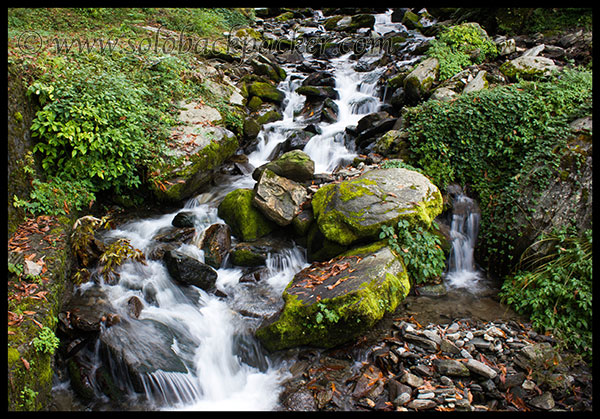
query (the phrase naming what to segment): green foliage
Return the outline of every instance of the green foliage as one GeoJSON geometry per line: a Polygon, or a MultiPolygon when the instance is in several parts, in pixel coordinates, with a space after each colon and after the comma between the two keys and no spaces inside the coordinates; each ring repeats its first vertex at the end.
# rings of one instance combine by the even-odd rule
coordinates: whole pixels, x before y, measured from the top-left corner
{"type": "Polygon", "coordinates": [[[59,345],[60,341],[51,329],[47,327],[43,327],[40,331],[37,337],[32,340],[32,343],[36,351],[53,355],[56,349],[59,345]]]}
{"type": "Polygon", "coordinates": [[[451,77],[469,65],[482,63],[486,59],[494,58],[497,54],[497,50],[495,45],[489,38],[485,32],[479,25],[471,23],[464,23],[447,28],[440,33],[430,44],[427,55],[438,59],[440,65],[439,72],[439,80],[445,80],[451,77]]]}
{"type": "Polygon", "coordinates": [[[19,395],[19,401],[18,406],[23,410],[27,411],[31,411],[35,410],[36,404],[36,399],[39,393],[26,386],[21,391],[19,395]]]}
{"type": "Polygon", "coordinates": [[[592,309],[593,283],[592,272],[593,264],[592,229],[588,230],[579,236],[574,229],[565,227],[541,238],[524,253],[521,268],[512,279],[508,278],[503,285],[500,296],[518,312],[530,316],[533,326],[540,330],[551,330],[561,337],[577,351],[590,360],[592,356],[592,309]],[[552,245],[551,252],[543,256],[531,250],[547,243],[552,245]]]}
{"type": "Polygon", "coordinates": [[[315,317],[316,324],[321,324],[324,320],[330,323],[337,323],[340,318],[338,314],[335,310],[328,309],[326,305],[321,302],[317,302],[316,306],[318,310],[315,317]]]}
{"type": "Polygon", "coordinates": [[[561,156],[559,152],[569,137],[569,121],[592,113],[592,75],[590,71],[566,70],[546,81],[526,82],[484,90],[461,96],[450,102],[428,101],[407,111],[406,116],[411,147],[407,161],[423,170],[442,190],[452,181],[470,186],[479,201],[482,213],[480,237],[482,247],[501,264],[510,263],[509,245],[514,237],[501,221],[511,220],[518,210],[515,201],[527,191],[528,196],[543,191],[559,164],[561,156]],[[527,185],[520,181],[520,177],[531,179],[527,185]]]}
{"type": "MultiPolygon", "coordinates": [[[[438,279],[444,271],[446,258],[443,251],[440,246],[441,242],[437,235],[419,225],[412,225],[406,220],[400,220],[396,228],[388,226],[382,226],[381,232],[378,238],[388,240],[388,245],[397,255],[401,256],[406,267],[409,278],[417,284],[429,282],[438,279]]],[[[437,223],[433,222],[433,228],[438,229],[437,223]]]]}
{"type": "Polygon", "coordinates": [[[64,180],[58,177],[54,177],[47,182],[44,182],[36,178],[32,182],[33,189],[30,193],[30,200],[24,200],[20,199],[16,196],[13,197],[13,205],[18,208],[22,207],[27,211],[33,214],[67,215],[74,211],[79,211],[89,206],[95,200],[95,196],[91,191],[93,187],[90,181],[86,179],[76,180],[64,180]]]}
{"type": "Polygon", "coordinates": [[[106,251],[99,257],[100,274],[104,277],[105,281],[111,283],[115,278],[119,276],[115,269],[129,259],[145,264],[145,257],[142,251],[133,247],[127,239],[118,239],[107,247],[106,251]]]}

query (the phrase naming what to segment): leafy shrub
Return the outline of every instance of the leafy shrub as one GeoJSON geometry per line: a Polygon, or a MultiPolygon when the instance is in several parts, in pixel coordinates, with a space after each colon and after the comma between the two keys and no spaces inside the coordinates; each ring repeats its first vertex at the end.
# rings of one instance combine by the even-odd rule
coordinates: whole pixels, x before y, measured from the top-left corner
{"type": "Polygon", "coordinates": [[[525,253],[522,262],[529,261],[526,265],[520,264],[521,269],[513,277],[506,280],[502,286],[501,297],[519,313],[529,315],[534,327],[542,331],[549,330],[553,331],[579,352],[591,360],[592,350],[592,287],[593,283],[592,272],[593,264],[592,229],[585,231],[581,236],[575,231],[565,227],[539,239],[535,246],[548,242],[553,244],[550,253],[543,256],[535,253],[528,255],[534,245],[525,253]]]}
{"type": "Polygon", "coordinates": [[[451,77],[469,65],[482,63],[485,59],[494,58],[497,54],[497,50],[495,45],[489,38],[487,34],[478,24],[470,23],[462,23],[445,29],[432,41],[426,54],[429,56],[437,58],[440,64],[439,75],[439,80],[445,80],[451,77]]]}
{"type": "MultiPolygon", "coordinates": [[[[388,244],[393,251],[403,259],[408,274],[412,281],[418,284],[432,281],[438,279],[444,271],[446,258],[440,245],[441,241],[437,235],[419,225],[412,225],[406,220],[400,220],[396,228],[388,226],[382,226],[381,232],[378,238],[388,240],[388,244]]],[[[437,223],[433,222],[433,228],[438,229],[437,223]]]]}
{"type": "Polygon", "coordinates": [[[89,206],[95,199],[95,195],[89,191],[93,190],[91,182],[85,179],[72,181],[62,179],[57,177],[45,182],[35,178],[32,182],[33,189],[30,193],[30,200],[22,200],[15,196],[13,203],[15,207],[21,207],[35,215],[39,214],[62,215],[66,215],[72,212],[77,212],[89,206]]]}
{"type": "Polygon", "coordinates": [[[56,348],[58,348],[60,341],[51,329],[47,327],[43,327],[40,331],[37,337],[32,340],[32,343],[36,350],[36,351],[46,353],[53,355],[56,348]]]}
{"type": "Polygon", "coordinates": [[[407,109],[406,117],[411,147],[407,161],[432,178],[434,184],[443,189],[453,181],[469,186],[480,203],[482,214],[480,235],[481,247],[488,253],[487,258],[494,257],[496,267],[511,263],[512,232],[497,220],[511,220],[518,209],[515,204],[516,198],[525,194],[532,196],[544,190],[560,163],[561,151],[569,137],[569,121],[592,113],[592,74],[588,71],[566,70],[546,81],[525,82],[462,95],[452,102],[428,101],[416,107],[407,109]],[[529,176],[533,180],[526,186],[518,180],[529,176]]]}

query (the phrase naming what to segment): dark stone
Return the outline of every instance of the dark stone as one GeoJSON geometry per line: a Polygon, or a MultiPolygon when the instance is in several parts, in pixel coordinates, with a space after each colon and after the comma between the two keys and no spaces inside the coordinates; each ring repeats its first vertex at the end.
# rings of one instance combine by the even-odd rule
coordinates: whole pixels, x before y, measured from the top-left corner
{"type": "Polygon", "coordinates": [[[217,277],[217,272],[211,267],[176,250],[172,250],[165,253],[163,260],[171,277],[178,282],[187,285],[193,285],[208,291],[214,290],[217,277]]]}
{"type": "Polygon", "coordinates": [[[172,225],[176,227],[183,228],[194,227],[195,214],[190,211],[182,211],[177,213],[172,221],[172,225]]]}
{"type": "Polygon", "coordinates": [[[201,248],[204,252],[205,259],[205,263],[217,269],[221,267],[222,262],[229,251],[231,247],[231,230],[229,226],[225,224],[213,224],[205,230],[204,237],[202,241],[201,248]]]}

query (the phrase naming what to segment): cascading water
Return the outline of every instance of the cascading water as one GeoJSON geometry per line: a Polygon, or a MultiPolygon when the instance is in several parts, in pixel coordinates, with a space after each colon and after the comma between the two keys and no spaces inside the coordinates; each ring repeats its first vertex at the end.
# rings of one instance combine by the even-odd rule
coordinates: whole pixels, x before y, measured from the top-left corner
{"type": "Polygon", "coordinates": [[[482,277],[481,273],[476,269],[473,255],[479,227],[480,215],[476,202],[462,193],[458,193],[453,199],[453,206],[452,219],[450,228],[451,248],[450,256],[448,262],[448,270],[445,276],[446,285],[453,288],[459,288],[468,290],[473,293],[480,290],[482,277]]]}
{"type": "MultiPolygon", "coordinates": [[[[162,261],[147,260],[145,264],[129,261],[119,268],[119,280],[116,284],[90,283],[80,286],[77,292],[84,293],[97,286],[110,302],[122,321],[102,331],[102,340],[116,342],[122,351],[121,356],[129,356],[147,372],[140,374],[136,392],[134,383],[120,383],[122,391],[142,394],[142,399],[132,396],[129,408],[141,409],[194,410],[271,410],[277,407],[281,381],[286,376],[285,365],[270,359],[254,339],[252,331],[263,319],[275,313],[282,306],[281,293],[295,273],[308,265],[304,249],[294,244],[266,258],[266,271],[259,282],[239,282],[244,270],[225,263],[218,271],[216,289],[228,297],[219,296],[196,287],[181,287],[171,279],[162,261]],[[138,318],[131,318],[127,304],[134,296],[144,304],[138,318]]],[[[365,115],[378,110],[381,104],[377,96],[377,81],[383,68],[368,72],[356,72],[347,55],[330,61],[339,98],[335,102],[339,110],[336,122],[319,124],[320,133],[311,138],[304,150],[315,162],[315,173],[330,172],[357,155],[345,138],[345,128],[355,124],[365,115]]],[[[264,125],[258,136],[256,150],[248,155],[249,163],[256,167],[268,161],[276,146],[283,141],[294,131],[303,129],[306,124],[301,117],[295,116],[304,104],[305,98],[295,92],[306,76],[286,67],[287,78],[277,86],[285,95],[282,120],[264,125]]],[[[249,176],[227,176],[212,190],[190,199],[182,210],[194,212],[195,230],[201,233],[189,244],[180,246],[177,250],[204,263],[204,254],[198,245],[204,230],[214,223],[224,223],[217,215],[217,206],[229,191],[240,188],[252,188],[256,182],[249,176]]],[[[169,228],[177,212],[126,223],[107,233],[105,239],[109,241],[124,238],[146,254],[157,244],[152,238],[163,229],[169,228]]],[[[89,356],[91,364],[116,363],[119,356],[101,356],[97,347],[89,356]]],[[[129,378],[122,365],[112,365],[112,373],[126,382],[129,378]]],[[[387,13],[385,17],[377,15],[378,22],[387,27],[393,26],[387,13]]]]}

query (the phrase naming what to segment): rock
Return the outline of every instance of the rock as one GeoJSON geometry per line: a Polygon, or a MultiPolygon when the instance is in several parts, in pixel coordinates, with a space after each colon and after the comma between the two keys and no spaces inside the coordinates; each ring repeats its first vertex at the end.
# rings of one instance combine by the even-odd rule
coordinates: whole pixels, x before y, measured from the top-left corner
{"type": "Polygon", "coordinates": [[[438,373],[442,375],[451,376],[457,376],[466,377],[470,376],[469,369],[462,363],[458,361],[451,359],[434,359],[434,364],[438,373]]]}
{"type": "Polygon", "coordinates": [[[436,408],[437,404],[434,400],[428,399],[416,399],[405,405],[409,408],[417,410],[426,410],[436,408]]]}
{"type": "Polygon", "coordinates": [[[206,185],[212,180],[215,170],[228,158],[234,154],[239,145],[237,138],[232,132],[223,127],[198,124],[176,127],[177,134],[173,136],[175,146],[169,149],[169,153],[181,162],[173,166],[163,165],[152,169],[161,173],[161,182],[152,182],[152,189],[155,195],[160,201],[179,202],[192,196],[201,188],[206,185]]]}
{"type": "Polygon", "coordinates": [[[193,227],[195,226],[194,222],[196,217],[194,213],[190,211],[181,211],[176,214],[171,223],[175,227],[184,228],[189,227],[193,227]]]}
{"type": "Polygon", "coordinates": [[[306,96],[308,100],[322,100],[327,98],[334,99],[338,99],[339,95],[335,89],[335,88],[328,86],[302,86],[296,89],[296,93],[306,96]]]}
{"type": "Polygon", "coordinates": [[[410,386],[414,388],[418,388],[424,384],[424,380],[420,377],[416,375],[409,372],[405,372],[401,377],[401,382],[410,386]]]}
{"type": "Polygon", "coordinates": [[[258,96],[261,100],[275,103],[276,104],[280,104],[283,100],[285,98],[285,94],[272,85],[265,82],[256,81],[252,83],[247,87],[249,96],[258,96]]]}
{"type": "Polygon", "coordinates": [[[244,121],[243,128],[243,132],[245,137],[252,139],[256,138],[261,129],[261,126],[255,119],[251,118],[246,118],[244,121]]]}
{"type": "Polygon", "coordinates": [[[438,100],[443,102],[447,102],[452,100],[456,98],[458,95],[455,91],[450,88],[446,87],[440,87],[436,89],[435,89],[431,95],[429,99],[430,100],[438,100]]]}
{"type": "Polygon", "coordinates": [[[324,86],[335,87],[335,79],[332,73],[327,71],[316,71],[304,79],[302,83],[303,86],[324,86]]]}
{"type": "Polygon", "coordinates": [[[345,245],[361,240],[377,240],[382,225],[394,226],[401,218],[430,225],[432,220],[442,211],[442,199],[439,190],[424,176],[414,171],[397,168],[371,170],[353,179],[323,186],[314,195],[312,201],[313,212],[320,230],[327,239],[345,245]]]}
{"type": "Polygon", "coordinates": [[[266,217],[281,226],[285,226],[290,224],[295,216],[301,211],[301,205],[307,200],[307,193],[305,187],[291,180],[276,174],[269,169],[265,169],[262,174],[256,186],[253,202],[262,212],[266,217]]]}
{"type": "Polygon", "coordinates": [[[260,210],[256,208],[253,204],[254,191],[250,189],[238,189],[228,193],[221,203],[218,208],[218,216],[222,218],[231,228],[233,234],[241,240],[246,241],[253,241],[269,233],[275,229],[276,225],[265,217],[260,210]]]}
{"type": "Polygon", "coordinates": [[[164,261],[170,276],[178,282],[188,285],[193,285],[205,290],[210,291],[214,290],[217,277],[217,272],[209,266],[177,250],[172,250],[165,253],[164,257],[164,261]]]}
{"type": "Polygon", "coordinates": [[[281,312],[263,322],[256,332],[257,337],[270,351],[302,345],[311,345],[321,347],[332,347],[348,341],[368,330],[388,312],[393,311],[408,293],[410,287],[404,266],[382,242],[372,245],[356,248],[332,260],[322,263],[317,262],[297,273],[283,293],[284,306],[281,312]]]}
{"type": "Polygon", "coordinates": [[[160,229],[151,239],[158,242],[169,243],[185,243],[190,242],[193,238],[195,234],[195,228],[193,227],[180,228],[168,226],[160,229]]]}
{"type": "Polygon", "coordinates": [[[485,77],[487,73],[485,70],[482,70],[477,73],[476,77],[467,84],[464,88],[462,93],[465,94],[482,90],[488,87],[488,83],[485,77]]]}
{"type": "Polygon", "coordinates": [[[312,179],[315,167],[314,162],[307,154],[300,150],[293,150],[285,153],[273,161],[265,164],[256,169],[253,174],[253,178],[258,181],[261,177],[264,170],[268,169],[278,175],[297,182],[303,182],[312,179]]]}
{"type": "Polygon", "coordinates": [[[429,94],[429,91],[437,77],[439,69],[439,61],[435,58],[431,57],[425,59],[416,66],[414,70],[409,73],[405,78],[403,84],[407,97],[412,103],[416,103],[429,94]]]}
{"type": "Polygon", "coordinates": [[[545,392],[529,400],[529,404],[532,406],[542,410],[552,410],[555,406],[555,402],[551,393],[549,392],[545,392]]]}
{"type": "Polygon", "coordinates": [[[442,352],[446,352],[452,354],[460,354],[460,348],[457,347],[453,342],[448,339],[443,338],[440,344],[440,349],[442,352]]]}
{"type": "Polygon", "coordinates": [[[140,313],[144,306],[140,299],[136,296],[131,296],[127,302],[128,308],[130,313],[132,317],[137,318],[138,318],[140,313]]]}
{"type": "Polygon", "coordinates": [[[289,242],[280,240],[267,236],[268,237],[263,237],[251,242],[242,242],[238,243],[231,249],[230,254],[231,261],[234,265],[241,266],[254,267],[264,265],[269,254],[276,253],[286,246],[289,242]]]}
{"type": "Polygon", "coordinates": [[[294,218],[292,221],[292,225],[295,233],[300,236],[304,236],[307,235],[308,231],[314,220],[314,216],[313,213],[312,208],[303,208],[294,218]]]}
{"type": "Polygon", "coordinates": [[[517,76],[523,79],[530,80],[535,77],[540,76],[545,76],[549,75],[554,71],[559,69],[552,59],[539,56],[522,56],[506,62],[500,66],[500,71],[512,81],[516,80],[517,76]]]}
{"type": "Polygon", "coordinates": [[[273,109],[267,111],[258,117],[256,120],[257,123],[262,126],[262,125],[277,121],[283,119],[283,115],[278,111],[273,109]]]}
{"type": "Polygon", "coordinates": [[[206,263],[216,269],[220,268],[225,257],[228,253],[231,247],[231,230],[229,226],[225,224],[213,224],[205,230],[200,248],[203,250],[206,263]]]}
{"type": "Polygon", "coordinates": [[[465,364],[468,369],[472,372],[479,375],[489,379],[493,379],[496,377],[497,373],[495,370],[481,362],[474,359],[468,359],[465,364]]]}
{"type": "Polygon", "coordinates": [[[498,51],[499,56],[505,56],[511,54],[516,51],[516,43],[513,38],[507,39],[504,37],[500,37],[494,40],[498,51]]]}

